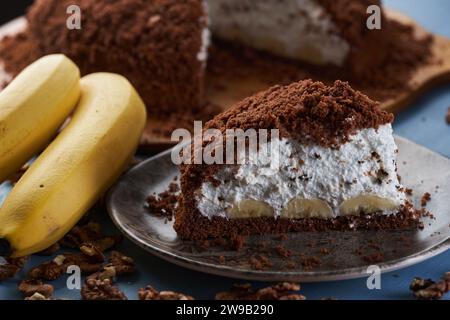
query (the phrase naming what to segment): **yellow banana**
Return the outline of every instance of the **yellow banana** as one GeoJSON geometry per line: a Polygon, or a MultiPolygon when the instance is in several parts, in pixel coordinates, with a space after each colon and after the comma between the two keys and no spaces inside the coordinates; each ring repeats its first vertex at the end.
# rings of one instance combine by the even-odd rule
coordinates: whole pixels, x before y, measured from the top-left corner
{"type": "Polygon", "coordinates": [[[58,129],[75,107],[80,95],[80,73],[78,67],[64,55],[57,54],[43,57],[24,69],[0,94],[0,183],[9,177],[22,167],[32,156],[41,151],[56,133],[58,129]]]}
{"type": "Polygon", "coordinates": [[[40,156],[13,189],[0,210],[0,255],[8,255],[18,257],[34,253],[44,249],[57,241],[65,235],[121,174],[133,156],[135,152],[146,121],[146,111],[144,103],[130,83],[122,76],[106,73],[99,73],[86,76],[81,81],[81,98],[73,117],[68,125],[40,156]]]}

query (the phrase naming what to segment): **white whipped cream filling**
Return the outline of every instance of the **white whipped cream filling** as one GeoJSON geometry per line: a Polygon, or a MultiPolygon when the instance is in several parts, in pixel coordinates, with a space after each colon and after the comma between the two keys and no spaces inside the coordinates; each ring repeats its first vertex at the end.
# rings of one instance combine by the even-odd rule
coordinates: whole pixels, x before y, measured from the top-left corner
{"type": "MultiPolygon", "coordinates": [[[[340,216],[339,206],[346,200],[362,195],[370,194],[390,200],[399,206],[406,201],[404,192],[399,191],[400,184],[396,172],[396,159],[397,147],[393,137],[391,124],[387,124],[375,129],[371,128],[362,130],[351,138],[349,142],[343,144],[337,149],[326,148],[316,145],[305,145],[291,139],[275,139],[267,143],[279,148],[279,167],[271,168],[270,162],[259,154],[250,155],[250,164],[243,164],[238,167],[227,166],[216,174],[215,178],[221,183],[217,187],[210,182],[204,182],[196,197],[198,208],[202,215],[210,218],[215,216],[227,217],[227,211],[242,200],[250,199],[264,202],[272,207],[274,216],[278,217],[291,199],[298,197],[309,199],[320,199],[326,201],[331,208],[333,217],[340,216]]],[[[382,214],[390,214],[395,213],[386,211],[382,214]]]]}
{"type": "Polygon", "coordinates": [[[351,48],[346,40],[341,37],[338,28],[321,5],[316,0],[289,0],[285,1],[273,0],[256,1],[252,0],[208,0],[208,8],[212,33],[217,36],[226,40],[236,41],[255,48],[288,58],[304,60],[316,64],[333,64],[339,66],[343,64],[351,48]]]}

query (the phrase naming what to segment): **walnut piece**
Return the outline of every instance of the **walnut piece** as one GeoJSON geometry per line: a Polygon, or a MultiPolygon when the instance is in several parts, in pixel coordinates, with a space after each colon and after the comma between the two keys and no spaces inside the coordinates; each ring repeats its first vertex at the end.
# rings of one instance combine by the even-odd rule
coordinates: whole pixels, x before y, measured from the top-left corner
{"type": "Polygon", "coordinates": [[[128,300],[124,293],[119,290],[118,287],[114,286],[110,279],[106,279],[102,280],[99,279],[87,278],[81,290],[81,296],[83,300],[128,300]]]}
{"type": "Polygon", "coordinates": [[[22,293],[24,297],[30,297],[37,293],[47,298],[51,297],[54,291],[54,287],[51,285],[43,283],[41,280],[29,279],[31,280],[25,280],[21,281],[18,287],[18,290],[22,293]]]}
{"type": "Polygon", "coordinates": [[[300,290],[300,285],[293,283],[283,282],[269,287],[257,290],[253,289],[250,284],[234,285],[229,292],[221,292],[215,295],[216,300],[303,300],[306,298],[302,295],[293,292],[300,290]]]}
{"type": "Polygon", "coordinates": [[[94,261],[100,262],[101,263],[105,261],[105,258],[101,250],[96,246],[91,243],[85,243],[80,246],[80,251],[85,255],[89,257],[94,261]]]}
{"type": "Polygon", "coordinates": [[[109,263],[104,266],[101,270],[89,276],[88,278],[104,280],[104,279],[108,279],[112,281],[115,277],[123,275],[132,274],[135,272],[134,260],[131,258],[117,251],[112,251],[109,259],[109,263]]]}
{"type": "Polygon", "coordinates": [[[25,300],[51,300],[51,299],[46,297],[43,295],[37,292],[35,293],[31,296],[30,297],[26,297],[25,300]]]}
{"type": "Polygon", "coordinates": [[[444,274],[442,279],[436,282],[429,279],[425,280],[415,277],[410,284],[410,288],[413,293],[415,297],[421,300],[430,300],[441,299],[446,293],[450,291],[450,271],[444,274]]]}
{"type": "Polygon", "coordinates": [[[138,296],[140,300],[194,300],[194,298],[190,296],[180,293],[178,293],[170,291],[163,291],[159,292],[152,287],[150,286],[145,287],[147,288],[141,288],[138,293],[138,296]]]}
{"type": "Polygon", "coordinates": [[[69,266],[74,265],[78,266],[83,274],[90,274],[98,271],[102,269],[102,264],[96,261],[92,261],[91,258],[83,254],[66,253],[59,256],[52,261],[45,262],[30,270],[28,276],[33,279],[55,280],[62,276],[66,271],[69,266]]]}
{"type": "Polygon", "coordinates": [[[14,259],[10,258],[6,259],[5,263],[1,264],[0,265],[0,282],[3,281],[7,280],[14,277],[23,267],[28,258],[29,257],[24,257],[22,258],[16,258],[14,259]]]}
{"type": "Polygon", "coordinates": [[[106,236],[102,234],[100,224],[96,222],[91,221],[87,223],[88,224],[75,226],[59,243],[64,247],[74,249],[79,248],[86,245],[95,246],[99,252],[103,252],[112,248],[121,242],[124,238],[120,235],[110,235],[106,236]]]}

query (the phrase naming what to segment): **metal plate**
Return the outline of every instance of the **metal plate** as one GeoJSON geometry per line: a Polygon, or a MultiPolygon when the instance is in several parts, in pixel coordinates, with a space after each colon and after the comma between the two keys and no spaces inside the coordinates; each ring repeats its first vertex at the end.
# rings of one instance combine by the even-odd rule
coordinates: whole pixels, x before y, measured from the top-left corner
{"type": "Polygon", "coordinates": [[[274,281],[299,281],[306,282],[349,279],[366,276],[369,263],[363,256],[382,251],[384,256],[383,261],[377,263],[383,272],[399,269],[419,262],[443,252],[450,247],[450,207],[448,201],[450,197],[450,163],[449,159],[402,138],[395,137],[400,151],[398,165],[403,184],[414,190],[412,199],[417,206],[424,192],[430,192],[433,196],[427,207],[434,215],[434,219],[424,218],[425,229],[421,231],[415,230],[368,232],[362,231],[340,232],[336,231],[317,233],[310,232],[289,234],[287,239],[282,240],[272,235],[247,237],[245,248],[239,251],[228,251],[222,247],[200,248],[191,242],[178,239],[172,223],[152,214],[145,208],[147,195],[163,192],[178,173],[177,167],[173,165],[170,156],[170,150],[145,161],[126,173],[110,193],[108,201],[108,210],[113,221],[132,241],[149,252],[178,265],[199,271],[223,276],[253,280],[274,281]],[[257,253],[261,253],[268,257],[273,264],[268,270],[256,270],[251,267],[250,258],[257,253]],[[287,259],[280,256],[274,248],[280,245],[291,251],[292,255],[289,260],[297,263],[288,265],[287,259]],[[312,268],[308,268],[308,264],[298,263],[316,259],[320,262],[312,268]],[[220,256],[226,259],[219,263],[220,256]]]}

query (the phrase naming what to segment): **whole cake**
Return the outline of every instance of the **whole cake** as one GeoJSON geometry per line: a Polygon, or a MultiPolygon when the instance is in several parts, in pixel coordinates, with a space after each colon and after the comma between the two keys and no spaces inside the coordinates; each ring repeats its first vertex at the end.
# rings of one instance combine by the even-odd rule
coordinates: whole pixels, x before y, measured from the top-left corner
{"type": "Polygon", "coordinates": [[[361,1],[349,0],[267,0],[263,1],[245,0],[208,0],[208,10],[211,22],[211,32],[217,37],[232,42],[236,42],[287,58],[304,61],[316,65],[330,65],[343,68],[350,68],[354,75],[362,72],[364,68],[376,66],[383,61],[387,50],[379,50],[388,40],[389,23],[381,11],[382,30],[370,30],[367,26],[368,15],[367,10],[370,5],[377,5],[381,8],[381,0],[365,0],[361,1]]]}
{"type": "Polygon", "coordinates": [[[116,0],[112,1],[100,0],[36,0],[27,13],[28,29],[19,37],[25,37],[29,47],[26,53],[30,61],[23,60],[21,66],[14,63],[17,58],[8,56],[8,49],[2,49],[2,58],[7,69],[14,76],[25,66],[42,56],[53,53],[63,53],[72,59],[80,68],[82,74],[103,71],[118,73],[129,79],[137,89],[147,106],[150,115],[155,116],[166,115],[178,110],[190,110],[197,111],[203,107],[204,89],[204,78],[209,40],[208,20],[204,0],[116,0]],[[69,16],[66,11],[72,5],[78,5],[81,13],[81,30],[71,30],[66,26],[69,16]]]}
{"type": "MultiPolygon", "coordinates": [[[[215,129],[226,135],[230,129],[278,129],[278,136],[271,135],[266,146],[259,144],[257,149],[244,150],[246,161],[232,164],[186,164],[181,167],[181,193],[176,214],[175,229],[180,237],[186,239],[203,239],[211,237],[225,237],[235,234],[240,235],[305,231],[365,229],[393,229],[413,226],[418,223],[418,216],[406,199],[404,189],[398,180],[396,164],[397,147],[393,137],[391,124],[394,115],[379,109],[377,102],[354,90],[346,82],[336,81],[331,87],[308,79],[286,86],[277,86],[248,98],[235,105],[206,124],[204,130],[215,129]],[[278,150],[278,163],[276,167],[261,154],[269,150],[278,150]]],[[[203,143],[203,151],[208,147],[209,141],[203,143]]],[[[237,154],[235,159],[242,159],[243,154],[237,154]]]]}

